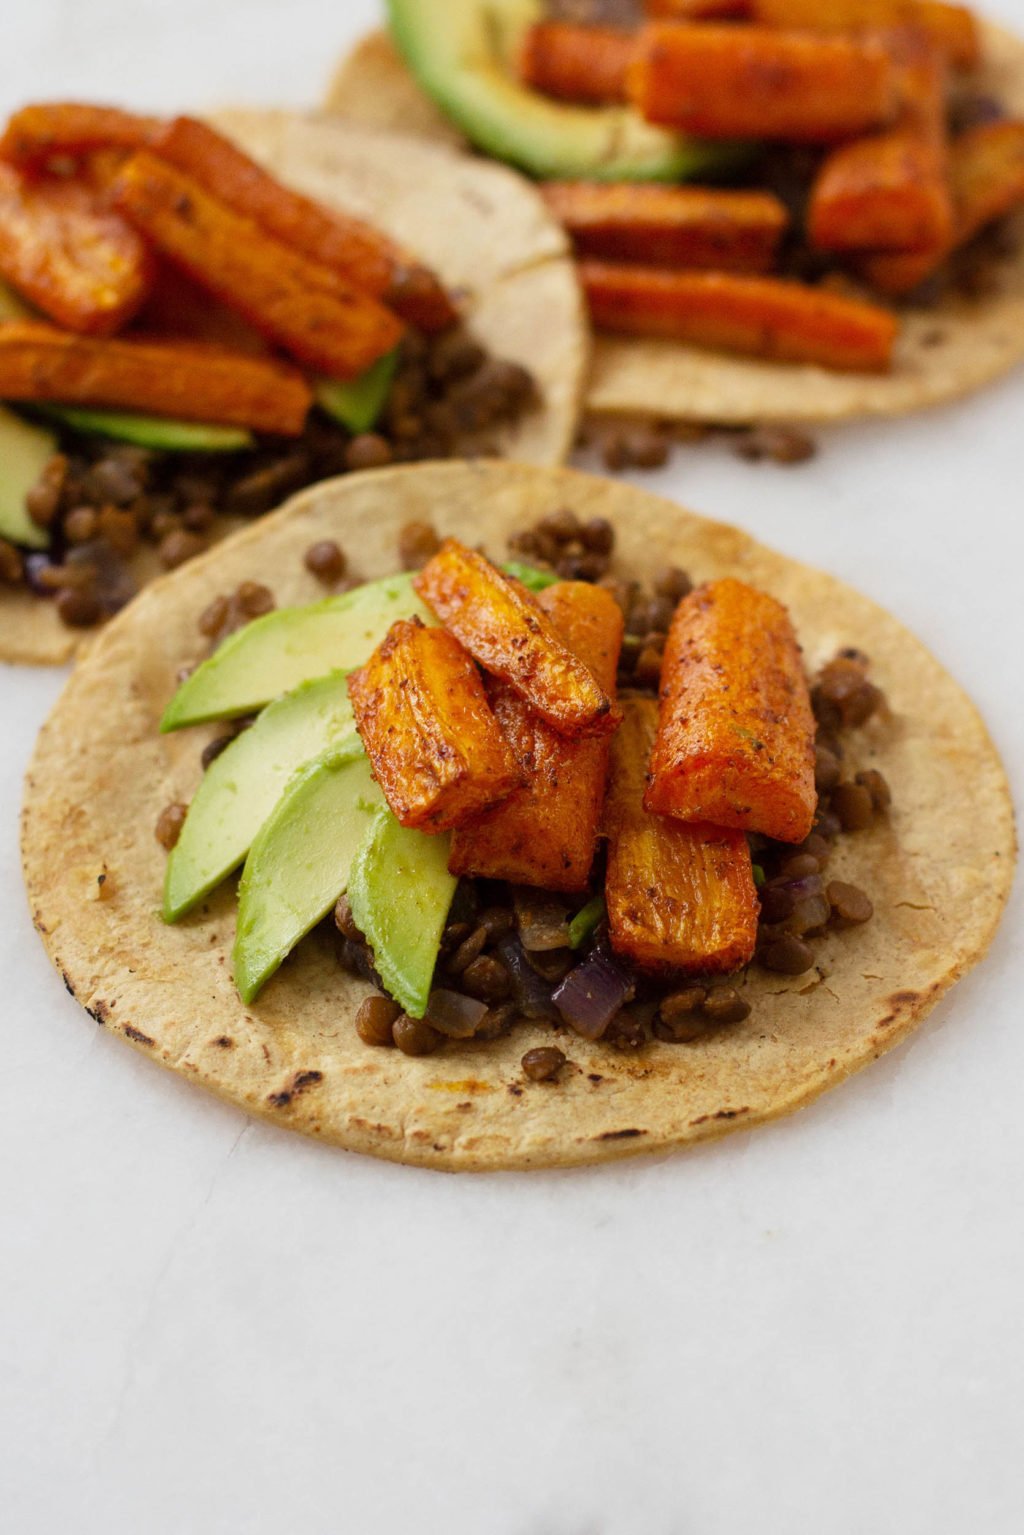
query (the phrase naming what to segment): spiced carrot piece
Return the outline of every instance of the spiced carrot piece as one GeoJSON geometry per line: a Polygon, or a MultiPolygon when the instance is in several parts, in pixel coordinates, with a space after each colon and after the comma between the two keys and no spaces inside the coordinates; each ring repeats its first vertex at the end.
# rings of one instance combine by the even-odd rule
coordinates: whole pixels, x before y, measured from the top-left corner
{"type": "MultiPolygon", "coordinates": [[[[594,857],[608,773],[609,738],[568,739],[542,720],[507,683],[493,681],[487,692],[501,729],[525,775],[525,783],[494,810],[453,834],[448,868],[453,874],[507,880],[548,890],[574,892],[586,889],[594,857]]],[[[566,646],[590,669],[600,686],[613,698],[623,630],[623,613],[608,591],[589,583],[555,583],[536,598],[566,646]]]]}
{"type": "Polygon", "coordinates": [[[109,210],[89,187],[64,178],[26,176],[16,168],[0,162],[0,274],[31,303],[67,329],[86,334],[109,334],[121,328],[138,310],[150,290],[154,269],[152,259],[136,231],[116,213],[109,210]]]}
{"type": "Polygon", "coordinates": [[[930,249],[949,241],[954,216],[949,167],[949,145],[946,121],[947,64],[941,52],[921,33],[908,29],[891,35],[891,48],[899,64],[902,106],[896,126],[892,130],[839,147],[826,158],[813,187],[808,218],[810,243],[822,250],[841,251],[930,249]]]}
{"type": "Polygon", "coordinates": [[[0,326],[0,400],[116,408],[245,428],[280,435],[301,435],[313,396],[303,375],[278,363],[196,343],[76,336],[39,322],[12,322],[0,326]]]}
{"type": "Polygon", "coordinates": [[[891,122],[898,105],[895,65],[878,40],[819,36],[743,26],[650,22],[641,30],[629,79],[630,98],[647,121],[708,138],[749,138],[826,144],[859,135],[891,122]]]}
{"type": "Polygon", "coordinates": [[[809,363],[840,371],[884,371],[889,367],[898,325],[895,317],[886,310],[799,283],[767,278],[703,272],[668,272],[656,269],[586,260],[579,264],[579,273],[596,329],[636,336],[656,337],[778,361],[809,363]]]}
{"type": "Polygon", "coordinates": [[[772,269],[789,216],[781,201],[768,193],[629,183],[549,182],[539,188],[552,214],[566,229],[580,255],[667,267],[704,268],[723,271],[762,272],[772,269]]]}
{"type": "Polygon", "coordinates": [[[351,285],[336,272],[306,259],[206,192],[200,185],[148,152],[140,152],[125,164],[113,190],[114,204],[162,254],[304,364],[341,379],[358,376],[397,345],[405,329],[400,320],[376,300],[351,285]]]}
{"type": "Polygon", "coordinates": [[[415,619],[397,621],[366,665],[349,677],[349,690],[356,726],[389,807],[403,826],[433,833],[444,832],[492,808],[522,782],[522,773],[488,703],[480,675],[467,652],[451,634],[415,619]]]}
{"type": "Polygon", "coordinates": [[[519,583],[503,575],[481,555],[450,538],[414,579],[415,588],[425,604],[487,671],[506,682],[527,701],[533,710],[563,735],[608,735],[619,721],[612,699],[584,662],[567,646],[535,598],[519,583]]]}
{"type": "Polygon", "coordinates": [[[686,597],[677,609],[666,644],[661,677],[660,716],[645,803],[650,812],[762,834],[781,841],[799,843],[809,835],[815,812],[814,750],[815,724],[799,647],[787,611],[777,600],[733,578],[713,582],[686,597]]]}
{"type": "Polygon", "coordinates": [[[1024,120],[1007,120],[984,124],[966,131],[951,142],[950,169],[954,208],[953,233],[947,243],[925,252],[874,256],[865,261],[861,269],[869,281],[883,291],[897,296],[911,292],[932,275],[955,250],[965,245],[990,224],[1024,204],[1024,120]]]}
{"type": "Polygon", "coordinates": [[[921,30],[938,46],[955,67],[969,69],[976,67],[981,58],[981,35],[976,17],[968,7],[935,0],[751,0],[750,8],[754,22],[766,26],[825,33],[855,32],[908,25],[921,30]]]}
{"type": "Polygon", "coordinates": [[[283,185],[223,135],[199,120],[180,116],[164,126],[152,144],[153,153],[189,177],[238,214],[248,218],[285,245],[319,265],[336,270],[344,279],[382,302],[423,331],[436,332],[449,328],[457,319],[456,311],[441,282],[432,272],[373,227],[356,218],[319,203],[283,185]]]}
{"type": "Polygon", "coordinates": [[[609,844],[605,889],[610,939],[615,951],[643,971],[704,974],[734,972],[752,961],[756,943],[759,909],[747,837],[742,832],[704,824],[687,824],[649,813],[643,803],[649,758],[658,720],[658,704],[652,699],[631,697],[623,700],[623,722],[612,743],[610,781],[604,824],[609,844]]]}
{"type": "Polygon", "coordinates": [[[635,51],[634,33],[610,27],[555,21],[534,23],[525,33],[520,49],[518,65],[521,81],[533,89],[561,100],[595,104],[622,102],[627,99],[627,76],[635,51]]]}
{"type": "Polygon", "coordinates": [[[15,112],[9,120],[0,140],[0,159],[23,166],[39,165],[56,156],[79,157],[94,151],[110,149],[133,150],[145,147],[160,127],[160,119],[126,112],[116,108],[78,103],[59,102],[31,104],[15,112]]]}

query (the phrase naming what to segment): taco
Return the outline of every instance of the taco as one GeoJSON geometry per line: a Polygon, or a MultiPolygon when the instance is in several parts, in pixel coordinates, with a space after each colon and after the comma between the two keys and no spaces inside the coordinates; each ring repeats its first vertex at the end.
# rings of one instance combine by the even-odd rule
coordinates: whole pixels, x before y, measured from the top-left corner
{"type": "Polygon", "coordinates": [[[562,463],[572,446],[589,343],[565,238],[530,187],[505,169],[376,131],[282,113],[232,111],[204,124],[184,117],[165,123],[96,107],[28,107],[14,115],[0,144],[0,516],[0,660],[63,663],[147,581],[311,483],[361,466],[494,452],[541,464],[562,463]],[[44,170],[59,153],[62,174],[44,170]]]}
{"type": "MultiPolygon", "coordinates": [[[[515,163],[536,179],[578,246],[579,268],[597,332],[586,406],[591,415],[711,424],[816,423],[901,414],[964,396],[1011,370],[1024,355],[1024,173],[1024,42],[959,7],[904,0],[845,0],[836,8],[795,0],[743,0],[738,4],[649,0],[644,28],[638,4],[553,6],[516,0],[491,8],[490,52],[476,35],[483,7],[466,0],[443,40],[420,34],[421,0],[391,0],[392,31],[366,37],[339,67],[326,106],[346,119],[376,121],[451,145],[456,122],[463,146],[515,163]],[[777,100],[764,86],[780,69],[837,73],[815,109],[843,104],[842,81],[849,68],[867,73],[845,106],[863,104],[879,46],[897,71],[895,102],[874,125],[823,126],[824,146],[805,122],[765,123],[765,140],[757,144],[757,116],[777,100]],[[614,145],[647,122],[620,99],[629,93],[656,116],[714,136],[697,139],[659,127],[664,139],[616,165],[614,145]],[[597,16],[615,26],[546,23],[544,13],[597,16]],[[746,163],[718,134],[734,129],[748,135],[746,163]],[[583,119],[590,158],[578,152],[583,119]],[[748,99],[755,121],[740,121],[748,99]]],[[[785,99],[800,107],[804,96],[791,78],[785,99]]]]}
{"type": "Polygon", "coordinates": [[[95,1019],[157,1062],[276,1124],[384,1158],[448,1170],[568,1166],[682,1146],[788,1114],[894,1046],[989,947],[1011,884],[1016,848],[1007,781],[982,720],[954,680],[897,620],[835,579],[773,552],[743,534],[625,485],[576,473],[484,462],[391,469],[320,486],[148,589],[96,639],[42,731],[26,783],[22,847],[32,918],[65,984],[95,1019]],[[210,652],[205,615],[251,581],[271,581],[279,607],[210,652]],[[363,587],[321,601],[305,555],[328,542],[357,551],[363,587]],[[970,783],[970,813],[949,817],[970,783]],[[735,689],[723,715],[722,679],[735,689]]]}

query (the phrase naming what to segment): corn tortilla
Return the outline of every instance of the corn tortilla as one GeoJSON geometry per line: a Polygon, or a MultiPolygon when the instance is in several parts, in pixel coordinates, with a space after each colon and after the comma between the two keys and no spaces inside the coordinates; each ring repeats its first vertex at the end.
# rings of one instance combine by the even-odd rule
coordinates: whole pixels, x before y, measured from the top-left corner
{"type": "MultiPolygon", "coordinates": [[[[282,180],[311,196],[368,219],[421,257],[459,294],[470,328],[497,355],[526,364],[537,381],[542,404],[495,438],[497,450],[521,461],[546,465],[563,463],[572,449],[589,353],[589,335],[565,237],[527,182],[507,169],[427,144],[393,137],[370,128],[281,112],[230,110],[214,116],[213,122],[282,180]]],[[[51,603],[7,587],[0,588],[0,661],[46,665],[63,664],[84,648],[92,636],[64,627],[51,603]]],[[[145,551],[134,569],[140,584],[158,569],[153,551],[145,551]]]]}
{"type": "MultiPolygon", "coordinates": [[[[844,374],[820,367],[764,362],[662,340],[597,335],[585,405],[589,414],[732,425],[769,423],[822,424],[868,416],[897,416],[969,395],[1004,374],[1024,359],[1024,215],[1010,221],[1011,253],[993,261],[990,290],[978,298],[950,295],[929,309],[905,309],[893,367],[888,374],[844,374]]],[[[376,32],[363,40],[341,64],[330,87],[326,107],[348,119],[375,122],[451,145],[455,141],[451,126],[423,94],[386,34],[376,32]]],[[[984,65],[970,83],[980,95],[993,97],[1013,114],[1024,115],[1024,41],[999,27],[983,26],[984,65]]]]}
{"type": "Polygon", "coordinates": [[[33,919],[66,986],[99,1022],[154,1060],[260,1117],[352,1150],[444,1170],[481,1170],[579,1165],[688,1145],[790,1113],[897,1044],[985,951],[998,925],[1016,858],[1012,810],[1003,768],[975,707],[949,674],[897,620],[834,578],[775,553],[733,528],[711,522],[628,485],[583,474],[492,462],[404,468],[328,482],[149,588],[101,634],[74,674],[41,734],[27,780],[23,817],[24,868],[33,919]],[[557,1039],[570,1061],[558,1085],[529,1083],[519,1066],[524,1050],[551,1041],[550,1028],[525,1024],[497,1044],[452,1044],[424,1060],[366,1046],[356,1036],[352,1018],[368,987],[339,969],[328,934],[307,939],[251,1007],[241,1005],[230,978],[236,902],[230,882],[180,926],[164,927],[157,914],[165,857],[153,830],[163,806],[191,799],[200,777],[199,751],[217,727],[160,737],[157,725],[181,667],[201,657],[197,618],[213,597],[247,579],[270,581],[280,604],[305,602],[323,593],[302,564],[304,549],[323,537],[339,539],[360,575],[371,578],[396,569],[396,536],[402,524],[417,518],[501,556],[511,532],[564,505],[612,521],[618,536],[616,569],[649,577],[676,563],[701,580],[733,574],[770,592],[790,607],[811,669],[848,644],[866,647],[892,710],[852,738],[851,767],[881,769],[895,795],[891,819],[842,841],[828,873],[866,888],[876,905],[875,919],[862,929],[829,935],[816,946],[818,970],[794,979],[752,970],[743,982],[751,1017],[686,1047],[653,1043],[629,1056],[564,1032],[557,1039]]]}

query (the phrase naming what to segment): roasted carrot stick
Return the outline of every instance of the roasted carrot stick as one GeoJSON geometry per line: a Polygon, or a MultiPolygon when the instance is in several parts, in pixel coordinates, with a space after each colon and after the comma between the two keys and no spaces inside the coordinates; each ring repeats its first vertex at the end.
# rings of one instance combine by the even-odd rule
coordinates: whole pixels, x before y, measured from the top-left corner
{"type": "MultiPolygon", "coordinates": [[[[587,887],[595,850],[607,782],[609,738],[567,739],[535,714],[522,697],[506,683],[495,682],[487,689],[497,720],[526,776],[526,782],[497,808],[453,835],[448,869],[454,874],[507,880],[548,890],[581,891],[587,887]]],[[[587,583],[558,583],[538,594],[537,601],[564,642],[590,670],[611,698],[614,694],[623,627],[622,612],[608,591],[587,583]]]]}
{"type": "Polygon", "coordinates": [[[939,0],[750,0],[753,20],[761,25],[823,33],[850,32],[911,25],[927,34],[956,67],[968,69],[976,67],[981,55],[980,29],[975,15],[965,6],[943,3],[939,0]]]}
{"type": "Polygon", "coordinates": [[[531,26],[524,36],[519,55],[519,75],[523,82],[534,90],[562,100],[596,104],[619,102],[627,100],[627,76],[635,52],[635,37],[632,33],[609,27],[556,21],[541,21],[531,26]]]}
{"type": "Polygon", "coordinates": [[[130,333],[162,338],[211,343],[253,356],[266,357],[272,354],[270,343],[235,311],[220,302],[182,273],[164,263],[158,271],[151,294],[132,326],[130,333]]]}
{"type": "Polygon", "coordinates": [[[789,217],[783,203],[769,193],[724,191],[687,186],[672,187],[632,183],[551,182],[541,186],[541,192],[555,218],[564,225],[580,255],[669,267],[702,268],[726,271],[763,272],[771,269],[789,217]]]}
{"type": "Polygon", "coordinates": [[[596,329],[638,336],[657,337],[779,361],[813,363],[839,371],[881,371],[888,368],[898,327],[895,317],[884,309],[794,282],[705,272],[676,272],[585,260],[578,267],[596,329]]]}
{"type": "Polygon", "coordinates": [[[747,839],[744,833],[704,824],[686,824],[649,813],[643,803],[648,763],[659,714],[655,700],[633,697],[623,699],[623,724],[612,742],[611,775],[604,823],[609,842],[605,891],[610,937],[614,950],[642,970],[729,974],[750,962],[755,950],[759,909],[747,839]]]}
{"type": "Polygon", "coordinates": [[[137,339],[103,339],[75,336],[41,323],[13,322],[0,326],[0,399],[23,402],[46,401],[77,405],[117,408],[240,427],[281,435],[300,435],[313,397],[303,375],[280,364],[200,344],[137,339]]]}
{"type": "Polygon", "coordinates": [[[348,282],[379,299],[421,330],[434,333],[450,327],[458,316],[439,278],[377,230],[360,220],[316,202],[281,184],[224,136],[195,118],[178,117],[164,127],[153,142],[153,152],[188,176],[238,214],[250,218],[269,234],[317,264],[334,269],[348,282]]]}
{"type": "Polygon", "coordinates": [[[629,79],[630,97],[647,121],[710,138],[780,139],[799,142],[829,143],[861,134],[891,122],[898,104],[895,64],[878,40],[826,37],[741,26],[651,22],[641,30],[629,79]]]}
{"type": "Polygon", "coordinates": [[[839,147],[827,157],[814,183],[808,217],[810,242],[819,249],[837,251],[930,249],[949,240],[954,225],[946,118],[947,63],[943,55],[924,34],[908,29],[892,35],[892,50],[899,63],[902,106],[897,125],[892,130],[839,147]]]}
{"type": "Polygon", "coordinates": [[[109,334],[121,328],[138,310],[150,289],[154,269],[152,259],[136,232],[117,214],[106,209],[90,188],[64,178],[27,176],[10,165],[0,164],[0,272],[18,292],[65,328],[88,334],[109,334]]]}
{"type": "Polygon", "coordinates": [[[488,703],[481,678],[470,656],[447,630],[425,627],[420,619],[396,621],[367,664],[349,677],[349,693],[356,724],[376,778],[394,815],[402,825],[432,833],[444,832],[492,808],[522,782],[522,772],[488,703]]]}
{"type": "Polygon", "coordinates": [[[596,680],[591,670],[569,649],[534,597],[515,581],[503,575],[481,555],[450,538],[414,579],[415,588],[426,605],[488,672],[508,683],[542,718],[566,736],[606,735],[616,728],[619,716],[607,691],[596,680]]]}
{"type": "Polygon", "coordinates": [[[116,108],[77,103],[30,104],[12,115],[0,140],[0,159],[24,166],[38,165],[56,156],[80,157],[93,151],[114,148],[132,150],[143,148],[160,128],[160,119],[135,115],[116,108]]]}
{"type": "Polygon", "coordinates": [[[188,177],[146,151],[127,161],[114,188],[114,204],[167,258],[305,364],[341,379],[358,376],[398,344],[404,329],[401,322],[376,300],[354,287],[334,271],[310,262],[210,195],[188,177]]]}
{"type": "Polygon", "coordinates": [[[666,645],[661,677],[661,711],[645,804],[651,812],[759,833],[781,841],[799,843],[809,834],[815,813],[814,748],[815,724],[800,651],[787,610],[771,597],[733,578],[716,581],[690,594],[678,606],[666,645]]]}
{"type": "Polygon", "coordinates": [[[1024,120],[1008,120],[984,124],[963,133],[951,144],[950,169],[954,207],[954,228],[947,243],[922,253],[870,257],[861,268],[868,280],[883,291],[897,295],[909,293],[934,274],[953,251],[965,245],[990,224],[1024,204],[1024,120]]]}

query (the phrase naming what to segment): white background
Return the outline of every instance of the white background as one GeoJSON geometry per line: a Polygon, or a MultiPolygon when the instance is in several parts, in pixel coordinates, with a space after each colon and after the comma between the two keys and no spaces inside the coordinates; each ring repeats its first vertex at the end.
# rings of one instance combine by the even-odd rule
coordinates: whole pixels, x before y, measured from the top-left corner
{"type": "MultiPolygon", "coordinates": [[[[210,1535],[214,1532],[405,1535],[803,1535],[1009,1535],[1024,1528],[1021,1178],[1024,1047],[1019,892],[989,961],[946,1000],[915,1040],[793,1120],[675,1158],[585,1173],[452,1179],[351,1157],[253,1123],[153,1067],[93,1026],[53,975],[25,913],[15,838],[21,778],[35,732],[61,687],[61,676],[0,668],[0,1525],[14,1535],[210,1535]]],[[[825,433],[819,460],[798,470],[746,466],[716,447],[687,450],[649,485],[851,579],[917,629],[979,701],[1012,770],[1018,804],[1023,786],[1024,372],[969,403],[909,421],[825,433]]],[[[61,93],[166,109],[238,99],[308,104],[320,97],[337,53],[375,14],[374,0],[1,0],[0,108],[61,93]]],[[[1024,29],[1024,0],[992,7],[1024,29]]],[[[971,816],[968,781],[950,814],[971,816]]]]}

